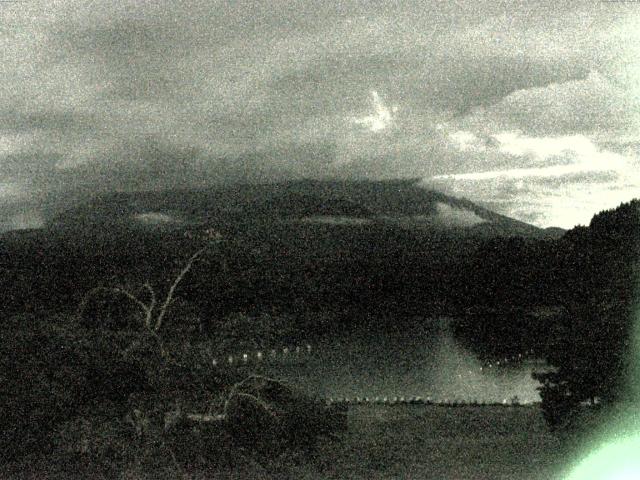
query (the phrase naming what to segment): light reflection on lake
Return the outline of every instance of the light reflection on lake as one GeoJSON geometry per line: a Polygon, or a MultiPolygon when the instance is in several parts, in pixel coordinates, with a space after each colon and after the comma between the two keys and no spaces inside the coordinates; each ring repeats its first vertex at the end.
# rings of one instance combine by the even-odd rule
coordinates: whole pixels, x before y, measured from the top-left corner
{"type": "Polygon", "coordinates": [[[388,397],[411,397],[418,396],[436,401],[460,401],[497,402],[510,401],[515,398],[524,403],[539,401],[538,382],[532,379],[531,373],[541,368],[540,363],[525,361],[488,365],[482,362],[473,354],[456,343],[451,334],[445,320],[440,320],[422,330],[398,331],[369,338],[362,336],[355,336],[337,343],[335,341],[314,345],[311,354],[302,353],[297,359],[292,351],[289,361],[278,362],[267,370],[269,374],[284,379],[314,395],[325,398],[388,397]]]}

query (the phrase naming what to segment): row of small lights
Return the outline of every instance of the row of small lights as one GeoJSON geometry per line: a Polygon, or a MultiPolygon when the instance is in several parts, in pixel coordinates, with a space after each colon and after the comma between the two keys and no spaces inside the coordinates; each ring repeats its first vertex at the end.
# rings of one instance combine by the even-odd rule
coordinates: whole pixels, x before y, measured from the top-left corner
{"type": "MultiPolygon", "coordinates": [[[[267,358],[277,358],[280,351],[282,356],[287,356],[290,354],[300,355],[302,353],[310,354],[312,350],[312,346],[307,344],[304,348],[299,346],[293,348],[285,347],[280,350],[273,349],[266,353],[259,351],[251,353],[244,353],[240,355],[230,355],[226,358],[226,362],[223,362],[217,358],[212,359],[211,364],[215,367],[223,365],[225,363],[231,366],[233,365],[248,364],[250,360],[254,360],[260,362],[267,358]]],[[[524,360],[526,355],[533,355],[534,349],[527,351],[524,355],[520,353],[512,357],[506,357],[493,363],[489,363],[480,367],[480,371],[497,367],[511,363],[520,362],[524,360]]],[[[457,376],[461,377],[461,373],[457,376]]]]}
{"type": "Polygon", "coordinates": [[[511,357],[506,357],[500,360],[498,360],[494,363],[489,363],[484,366],[481,366],[480,368],[481,372],[485,368],[492,368],[496,366],[506,365],[510,363],[521,362],[525,359],[527,355],[531,357],[534,353],[534,350],[532,349],[527,351],[524,355],[521,353],[511,357]]]}
{"type": "Polygon", "coordinates": [[[529,403],[531,402],[512,401],[505,399],[500,402],[483,402],[475,401],[453,400],[446,399],[442,400],[432,400],[430,396],[425,398],[419,397],[376,397],[372,398],[368,397],[340,398],[327,398],[325,403],[332,404],[365,404],[369,403],[376,404],[422,404],[445,405],[472,405],[495,404],[500,404],[504,405],[529,403]]]}
{"type": "Polygon", "coordinates": [[[223,365],[225,363],[230,366],[244,364],[248,364],[250,360],[253,361],[261,362],[266,359],[274,359],[278,357],[279,353],[286,358],[291,354],[295,355],[299,355],[303,353],[310,354],[312,350],[311,345],[306,345],[304,348],[299,346],[293,348],[285,347],[280,350],[273,349],[266,353],[259,351],[254,352],[250,354],[246,353],[236,356],[230,355],[226,358],[226,362],[222,362],[216,358],[212,359],[211,364],[215,367],[223,365]]]}
{"type": "MultiPolygon", "coordinates": [[[[423,398],[419,396],[411,397],[377,397],[329,398],[324,401],[330,404],[336,403],[347,404],[363,404],[367,403],[386,404],[405,404],[409,403],[418,404],[453,405],[462,405],[481,404],[480,402],[474,401],[451,400],[447,399],[435,401],[430,397],[423,398]]],[[[294,355],[298,356],[303,353],[310,354],[312,351],[312,346],[307,344],[304,348],[300,346],[292,347],[294,348],[284,347],[281,349],[273,349],[266,353],[259,351],[254,352],[250,354],[246,353],[237,356],[229,355],[226,360],[228,366],[247,364],[251,361],[261,362],[266,359],[276,359],[280,353],[282,357],[289,357],[289,355],[294,355]]],[[[522,361],[525,357],[521,353],[516,356],[496,361],[495,366],[505,365],[511,362],[522,361]]],[[[215,367],[223,365],[217,358],[213,358],[211,364],[215,367]]],[[[513,403],[505,399],[501,403],[505,405],[513,403]]],[[[534,351],[529,350],[525,354],[533,355],[534,351]]],[[[486,367],[493,368],[494,364],[489,363],[486,367]]],[[[485,368],[481,366],[480,368],[481,372],[485,368]]],[[[463,377],[459,373],[457,377],[463,377]]],[[[474,373],[469,370],[469,374],[474,373]]]]}
{"type": "Polygon", "coordinates": [[[373,398],[369,397],[357,397],[351,398],[347,397],[343,398],[335,398],[330,397],[326,400],[328,404],[335,403],[352,403],[356,404],[365,403],[432,403],[431,397],[424,398],[418,396],[416,397],[377,397],[373,398]]]}

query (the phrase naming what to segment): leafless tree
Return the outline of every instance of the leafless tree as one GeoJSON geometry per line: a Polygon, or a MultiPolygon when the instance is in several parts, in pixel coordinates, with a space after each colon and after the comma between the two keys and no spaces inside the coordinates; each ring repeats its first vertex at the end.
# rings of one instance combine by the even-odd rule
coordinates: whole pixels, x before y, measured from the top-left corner
{"type": "MultiPolygon", "coordinates": [[[[102,286],[94,288],[86,293],[79,305],[77,312],[78,316],[81,317],[90,301],[96,294],[105,292],[110,294],[122,296],[138,307],[143,316],[143,328],[156,340],[162,359],[169,360],[170,356],[166,349],[159,333],[163,325],[166,315],[175,299],[176,291],[178,287],[198,259],[200,259],[213,243],[218,243],[221,239],[220,234],[212,229],[204,231],[204,239],[207,243],[191,255],[174,279],[162,302],[158,302],[158,296],[152,284],[147,280],[142,286],[148,293],[148,299],[136,294],[130,289],[123,286],[106,287],[102,286]]],[[[186,234],[191,238],[191,234],[186,234]]]]}

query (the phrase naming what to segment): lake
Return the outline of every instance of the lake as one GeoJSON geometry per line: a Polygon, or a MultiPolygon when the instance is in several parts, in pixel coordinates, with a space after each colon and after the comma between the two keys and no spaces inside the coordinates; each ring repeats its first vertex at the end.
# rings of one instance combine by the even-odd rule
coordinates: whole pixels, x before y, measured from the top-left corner
{"type": "Polygon", "coordinates": [[[532,379],[531,372],[545,368],[539,360],[520,358],[502,359],[498,362],[486,363],[456,342],[450,330],[450,321],[446,319],[433,319],[410,329],[399,329],[382,334],[354,335],[338,340],[322,341],[311,346],[310,352],[304,344],[297,353],[294,345],[286,355],[278,348],[276,358],[267,359],[260,369],[273,376],[286,380],[313,395],[325,398],[388,397],[415,397],[430,398],[434,401],[495,402],[509,402],[516,397],[522,404],[539,401],[538,382],[532,379]]]}

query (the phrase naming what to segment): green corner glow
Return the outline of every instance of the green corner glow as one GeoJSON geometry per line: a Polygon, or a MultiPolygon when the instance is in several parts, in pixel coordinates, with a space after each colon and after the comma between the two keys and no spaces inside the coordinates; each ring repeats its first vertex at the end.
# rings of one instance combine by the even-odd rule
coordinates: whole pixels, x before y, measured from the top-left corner
{"type": "Polygon", "coordinates": [[[640,435],[619,441],[615,441],[603,447],[584,461],[568,476],[566,480],[635,480],[640,479],[640,435]]]}
{"type": "Polygon", "coordinates": [[[605,431],[600,432],[598,443],[594,445],[591,453],[574,468],[564,480],[640,480],[640,294],[639,281],[635,288],[635,313],[632,335],[632,348],[630,352],[632,359],[627,376],[627,386],[630,402],[617,414],[611,416],[605,431]]]}

